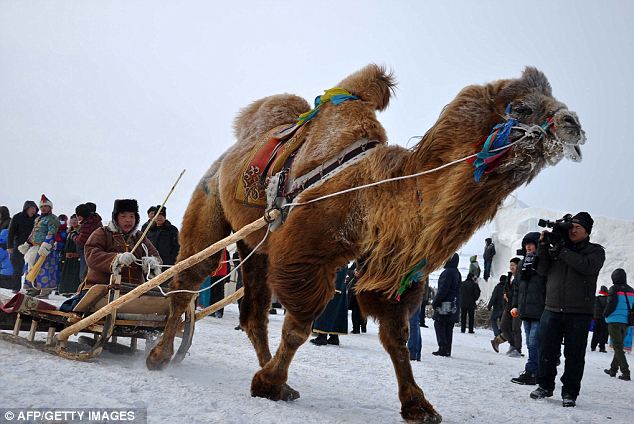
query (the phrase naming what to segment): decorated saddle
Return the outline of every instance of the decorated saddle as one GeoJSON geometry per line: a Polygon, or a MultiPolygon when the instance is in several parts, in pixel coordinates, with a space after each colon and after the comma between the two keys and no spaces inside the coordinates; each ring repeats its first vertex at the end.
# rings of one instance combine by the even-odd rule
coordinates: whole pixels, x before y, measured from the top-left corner
{"type": "Polygon", "coordinates": [[[296,152],[303,142],[302,131],[304,127],[285,124],[275,128],[267,133],[265,137],[259,142],[244,162],[235,193],[235,199],[248,206],[265,208],[266,204],[266,196],[265,191],[271,177],[281,170],[285,162],[296,152]]]}

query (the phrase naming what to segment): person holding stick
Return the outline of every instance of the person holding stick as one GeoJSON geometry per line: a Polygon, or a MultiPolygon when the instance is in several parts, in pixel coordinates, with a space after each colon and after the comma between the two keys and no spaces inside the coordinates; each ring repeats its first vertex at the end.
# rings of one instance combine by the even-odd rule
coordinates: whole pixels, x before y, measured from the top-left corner
{"type": "Polygon", "coordinates": [[[96,284],[108,284],[113,273],[120,273],[122,282],[135,286],[145,282],[145,277],[152,278],[161,273],[161,261],[159,253],[151,242],[137,229],[140,219],[138,211],[138,202],[134,199],[119,199],[114,202],[111,222],[107,225],[96,230],[91,234],[85,246],[86,261],[88,269],[83,289],[87,289],[96,284]],[[139,244],[138,248],[134,249],[139,244]]]}
{"type": "Polygon", "coordinates": [[[53,205],[51,201],[42,193],[39,207],[41,214],[35,221],[33,228],[26,242],[19,246],[18,249],[24,256],[27,267],[27,276],[34,274],[31,280],[28,277],[25,281],[25,287],[28,295],[43,298],[47,298],[52,291],[57,288],[58,280],[57,275],[58,259],[56,254],[51,254],[54,246],[56,233],[60,223],[58,218],[52,213],[53,205]]]}

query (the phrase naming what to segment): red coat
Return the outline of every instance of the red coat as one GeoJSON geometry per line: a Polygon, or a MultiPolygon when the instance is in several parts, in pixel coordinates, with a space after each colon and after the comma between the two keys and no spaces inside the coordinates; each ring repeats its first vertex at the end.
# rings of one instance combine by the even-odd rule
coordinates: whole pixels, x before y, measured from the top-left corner
{"type": "Polygon", "coordinates": [[[87,242],[89,237],[94,231],[102,226],[102,220],[99,214],[93,213],[86,218],[82,220],[80,227],[79,233],[75,239],[75,244],[80,247],[84,247],[87,242]]]}
{"type": "Polygon", "coordinates": [[[230,270],[229,264],[228,261],[228,257],[227,250],[223,249],[218,267],[214,272],[211,277],[223,277],[229,274],[230,270]]]}

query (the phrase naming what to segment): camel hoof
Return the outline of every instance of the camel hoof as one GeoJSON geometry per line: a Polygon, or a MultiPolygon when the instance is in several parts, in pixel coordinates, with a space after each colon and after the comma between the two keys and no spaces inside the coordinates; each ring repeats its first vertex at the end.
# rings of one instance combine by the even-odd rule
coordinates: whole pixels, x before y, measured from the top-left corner
{"type": "Polygon", "coordinates": [[[281,385],[276,385],[266,382],[258,372],[253,379],[251,387],[251,393],[252,397],[260,397],[276,401],[282,400],[283,401],[293,401],[299,398],[300,396],[299,392],[295,390],[285,383],[281,385]]]}
{"type": "Polygon", "coordinates": [[[414,424],[437,424],[442,422],[442,416],[436,412],[432,406],[427,402],[423,400],[422,404],[403,406],[401,412],[402,417],[407,423],[414,424]]]}
{"type": "Polygon", "coordinates": [[[150,370],[161,370],[167,367],[171,359],[171,355],[168,356],[164,355],[163,351],[156,345],[150,352],[146,359],[146,367],[150,370]]]}
{"type": "Polygon", "coordinates": [[[296,390],[295,390],[287,384],[286,383],[282,386],[281,393],[282,397],[281,400],[286,401],[293,401],[299,398],[300,398],[300,393],[296,390]]]}

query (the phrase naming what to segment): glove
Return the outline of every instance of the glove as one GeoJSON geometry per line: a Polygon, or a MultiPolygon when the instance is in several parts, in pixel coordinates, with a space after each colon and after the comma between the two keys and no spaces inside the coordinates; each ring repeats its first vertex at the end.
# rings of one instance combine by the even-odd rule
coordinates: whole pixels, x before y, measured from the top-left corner
{"type": "Polygon", "coordinates": [[[23,255],[25,255],[29,249],[30,247],[30,245],[26,242],[18,246],[18,251],[23,255]]]}
{"type": "Polygon", "coordinates": [[[52,245],[46,242],[42,242],[38,250],[38,255],[40,256],[47,257],[50,252],[52,248],[52,245]]]}
{"type": "Polygon", "coordinates": [[[136,259],[136,258],[132,253],[128,252],[123,252],[125,253],[118,254],[117,257],[117,261],[123,266],[130,266],[136,259]]]}
{"type": "Polygon", "coordinates": [[[143,273],[147,275],[149,273],[150,278],[157,276],[161,273],[161,269],[159,260],[153,256],[143,256],[142,259],[142,265],[143,273]]]}
{"type": "Polygon", "coordinates": [[[128,252],[119,253],[115,258],[112,265],[113,273],[118,274],[123,266],[129,266],[134,263],[136,257],[132,253],[128,252]]]}

